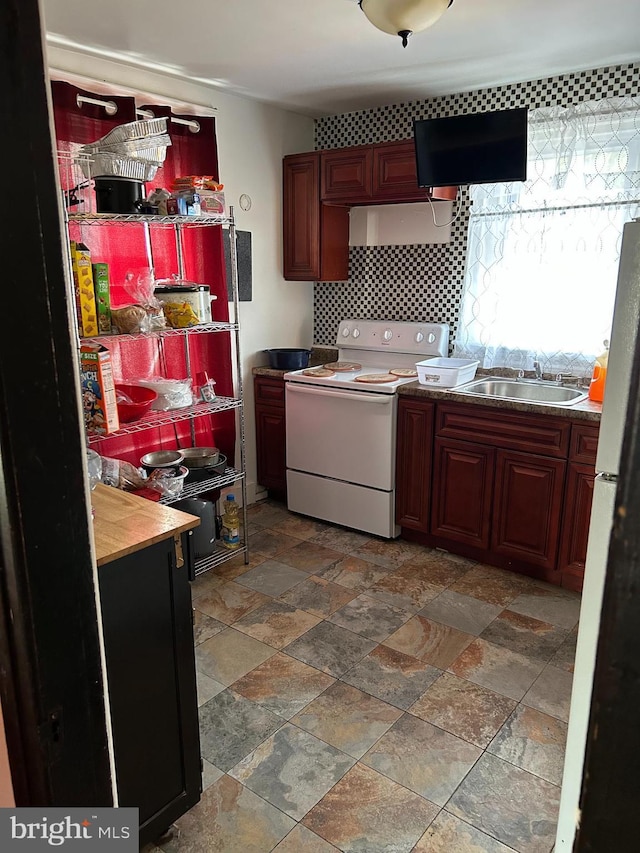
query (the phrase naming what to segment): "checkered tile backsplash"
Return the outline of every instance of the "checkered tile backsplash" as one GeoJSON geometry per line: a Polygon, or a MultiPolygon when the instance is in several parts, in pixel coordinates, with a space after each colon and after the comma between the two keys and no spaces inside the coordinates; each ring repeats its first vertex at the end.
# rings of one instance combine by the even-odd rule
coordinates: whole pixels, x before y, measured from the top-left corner
{"type": "MultiPolygon", "coordinates": [[[[316,283],[314,287],[314,343],[321,345],[334,345],[339,321],[346,317],[382,319],[449,322],[451,329],[450,343],[455,342],[464,275],[468,218],[468,192],[463,189],[461,215],[453,225],[450,244],[399,246],[351,247],[348,282],[316,283]]],[[[450,95],[404,104],[392,105],[320,119],[316,123],[316,149],[327,149],[411,138],[413,118],[428,118],[517,107],[569,106],[578,102],[616,96],[637,96],[640,91],[640,64],[630,64],[562,75],[550,78],[450,95]]]]}

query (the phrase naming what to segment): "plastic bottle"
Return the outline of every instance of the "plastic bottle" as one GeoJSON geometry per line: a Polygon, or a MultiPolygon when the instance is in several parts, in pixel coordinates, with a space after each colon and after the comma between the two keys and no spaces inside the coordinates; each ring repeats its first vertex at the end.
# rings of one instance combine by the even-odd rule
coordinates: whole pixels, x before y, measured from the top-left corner
{"type": "Polygon", "coordinates": [[[605,350],[596,359],[594,366],[593,374],[589,389],[589,398],[596,402],[603,402],[607,374],[609,347],[609,343],[606,339],[604,342],[605,350]]]}
{"type": "Polygon", "coordinates": [[[240,529],[239,508],[235,500],[234,494],[228,494],[223,506],[222,527],[221,536],[223,546],[228,549],[236,549],[240,547],[240,529]]]}

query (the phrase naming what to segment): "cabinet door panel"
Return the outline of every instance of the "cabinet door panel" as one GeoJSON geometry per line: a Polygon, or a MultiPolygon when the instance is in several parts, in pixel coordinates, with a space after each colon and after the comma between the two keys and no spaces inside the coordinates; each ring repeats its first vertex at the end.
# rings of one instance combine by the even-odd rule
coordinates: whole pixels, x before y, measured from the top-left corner
{"type": "Polygon", "coordinates": [[[285,408],[268,407],[257,405],[255,410],[256,420],[257,468],[257,482],[267,488],[282,492],[286,492],[286,437],[285,408]]]}
{"type": "Polygon", "coordinates": [[[373,151],[371,146],[362,146],[321,153],[321,199],[327,201],[367,200],[371,197],[373,151]]]}
{"type": "Polygon", "coordinates": [[[320,272],[320,215],[319,192],[319,155],[315,153],[286,157],[283,164],[283,256],[284,278],[292,280],[316,280],[320,272]]]}
{"type": "Polygon", "coordinates": [[[558,568],[562,573],[562,584],[572,589],[581,590],[586,558],[589,527],[595,477],[595,472],[593,466],[574,463],[570,463],[568,468],[558,568]]]}
{"type": "Polygon", "coordinates": [[[565,468],[565,461],[522,453],[498,450],[496,461],[496,483],[492,545],[493,551],[555,571],[558,546],[565,468]]]}
{"type": "Polygon", "coordinates": [[[436,439],[434,454],[434,484],[431,534],[440,536],[485,549],[489,547],[494,463],[495,451],[491,448],[469,442],[459,442],[446,439],[436,439]]]}
{"type": "Polygon", "coordinates": [[[428,190],[418,186],[417,179],[415,149],[413,141],[376,145],[373,150],[373,182],[372,193],[375,199],[411,200],[422,199],[426,200],[429,196],[428,190]]]}
{"type": "Polygon", "coordinates": [[[428,533],[429,527],[434,407],[433,403],[416,402],[409,398],[400,398],[398,407],[396,477],[396,521],[400,526],[428,533]]]}
{"type": "Polygon", "coordinates": [[[100,567],[99,580],[117,780],[120,806],[138,806],[141,845],[154,838],[199,800],[201,786],[200,759],[191,598],[187,565],[177,567],[173,542],[170,538],[100,567]]]}

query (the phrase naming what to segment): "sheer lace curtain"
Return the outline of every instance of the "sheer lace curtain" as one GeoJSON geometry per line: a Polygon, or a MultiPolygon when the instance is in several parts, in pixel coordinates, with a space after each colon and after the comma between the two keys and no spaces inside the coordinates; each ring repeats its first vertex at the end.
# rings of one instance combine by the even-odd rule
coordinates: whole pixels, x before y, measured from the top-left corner
{"type": "Polygon", "coordinates": [[[588,102],[566,109],[548,108],[531,111],[529,118],[528,181],[474,186],[469,190],[472,203],[469,225],[466,277],[454,355],[477,358],[483,368],[504,366],[529,370],[536,358],[545,372],[569,372],[577,376],[589,376],[595,356],[603,350],[603,343],[610,335],[623,224],[640,214],[640,99],[625,98],[588,102]]]}

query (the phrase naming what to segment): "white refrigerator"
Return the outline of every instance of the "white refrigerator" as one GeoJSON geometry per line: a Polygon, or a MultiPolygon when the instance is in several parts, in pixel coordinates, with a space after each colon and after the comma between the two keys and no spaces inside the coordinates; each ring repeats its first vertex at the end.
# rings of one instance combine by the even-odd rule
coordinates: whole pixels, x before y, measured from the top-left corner
{"type": "Polygon", "coordinates": [[[606,383],[596,461],[597,476],[595,480],[573,682],[557,836],[554,853],[571,853],[580,816],[579,805],[601,610],[610,536],[613,522],[617,479],[621,463],[620,455],[625,422],[632,362],[640,343],[638,332],[640,320],[640,218],[624,226],[606,383]]]}

